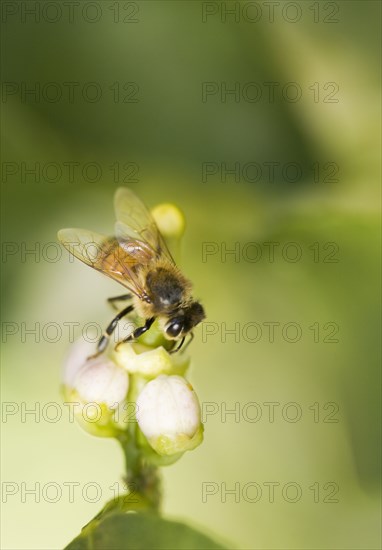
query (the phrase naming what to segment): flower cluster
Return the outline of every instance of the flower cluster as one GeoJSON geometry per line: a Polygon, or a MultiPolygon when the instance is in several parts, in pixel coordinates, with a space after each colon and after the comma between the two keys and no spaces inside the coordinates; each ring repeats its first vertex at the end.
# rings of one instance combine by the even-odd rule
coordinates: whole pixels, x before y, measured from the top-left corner
{"type": "MultiPolygon", "coordinates": [[[[95,358],[91,358],[95,346],[80,339],[72,346],[64,363],[63,376],[63,391],[66,400],[77,405],[74,409],[77,420],[88,433],[103,437],[115,437],[130,447],[147,461],[156,465],[164,465],[174,462],[187,450],[193,449],[201,443],[203,436],[200,406],[196,395],[191,385],[184,377],[189,365],[189,357],[183,353],[170,354],[166,349],[168,341],[164,339],[158,324],[154,323],[150,330],[140,337],[137,342],[123,344],[95,358]]],[[[164,204],[157,207],[152,213],[163,235],[176,243],[184,230],[184,218],[176,206],[164,204]]]]}
{"type": "Polygon", "coordinates": [[[194,448],[202,442],[202,429],[200,407],[197,397],[191,385],[184,377],[185,372],[189,365],[189,360],[179,354],[170,355],[163,346],[153,348],[140,343],[124,344],[108,355],[104,354],[96,358],[88,358],[94,350],[94,345],[79,339],[72,347],[64,363],[63,378],[63,388],[65,399],[78,405],[75,409],[76,418],[84,429],[94,435],[106,437],[119,437],[123,431],[128,435],[132,424],[139,425],[135,435],[140,449],[153,459],[152,451],[161,456],[179,456],[187,450],[194,448]]]}

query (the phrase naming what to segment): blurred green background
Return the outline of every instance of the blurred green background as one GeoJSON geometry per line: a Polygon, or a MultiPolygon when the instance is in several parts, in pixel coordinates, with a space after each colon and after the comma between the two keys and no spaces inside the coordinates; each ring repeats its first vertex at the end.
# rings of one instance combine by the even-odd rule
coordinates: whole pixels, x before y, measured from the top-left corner
{"type": "Polygon", "coordinates": [[[63,400],[59,392],[61,364],[69,345],[68,323],[76,323],[74,334],[80,337],[82,325],[94,321],[103,326],[111,316],[104,299],[121,291],[117,285],[77,262],[72,264],[65,253],[54,262],[56,233],[62,227],[79,226],[110,234],[113,227],[112,197],[117,186],[127,184],[150,206],[171,200],[183,208],[188,222],[181,262],[209,316],[191,346],[193,365],[190,377],[202,403],[216,403],[218,412],[206,418],[204,444],[164,471],[164,514],[185,521],[238,548],[380,548],[380,466],[379,289],[380,3],[372,1],[304,2],[276,4],[272,23],[266,4],[250,2],[148,1],[136,2],[84,2],[71,13],[61,2],[2,2],[2,198],[3,278],[2,399],[20,409],[12,415],[3,415],[2,480],[17,484],[18,492],[3,499],[2,547],[9,549],[63,548],[113,495],[111,488],[123,473],[123,457],[114,441],[89,437],[70,421],[65,407],[57,423],[22,415],[20,410],[63,400]],[[99,501],[91,503],[80,494],[85,484],[96,481],[103,490],[99,501]],[[56,503],[46,502],[41,494],[46,483],[57,483],[64,491],[56,503]],[[292,504],[280,490],[291,481],[302,489],[301,499],[292,504]],[[293,321],[301,330],[301,338],[294,343],[282,336],[282,328],[293,321]],[[298,86],[302,95],[296,102],[284,98],[281,92],[291,82],[298,86]],[[303,416],[294,423],[285,418],[285,404],[296,403],[303,416]],[[285,258],[284,244],[294,242],[302,256],[296,263],[285,258]],[[246,499],[242,489],[248,483],[258,483],[264,492],[256,503],[251,489],[246,499]],[[301,170],[301,178],[285,177],[281,167],[294,162],[301,170]],[[21,483],[28,489],[40,482],[40,503],[33,495],[21,495],[21,483]],[[255,333],[242,328],[256,322],[263,328],[262,337],[251,343],[255,333]],[[258,423],[247,420],[255,411],[245,405],[255,402],[263,413],[258,423]],[[74,502],[70,502],[64,483],[79,482],[74,502]],[[219,492],[203,500],[204,483],[215,483],[219,492]],[[244,248],[255,241],[262,249],[262,259],[252,262],[253,248],[244,248]],[[224,164],[239,164],[239,176],[224,175],[224,164]],[[277,322],[274,341],[270,343],[265,323],[277,322]],[[253,82],[261,87],[262,99],[251,101],[255,89],[244,85],[253,82]],[[279,482],[271,503],[265,483],[279,482]],[[262,172],[256,180],[246,163],[257,163],[262,172]],[[268,258],[269,243],[278,243],[273,263],[268,258]],[[337,502],[325,502],[333,487],[338,487],[337,502]],[[277,83],[274,101],[267,99],[270,82],[277,83]],[[205,243],[213,243],[215,253],[203,258],[205,243]],[[218,92],[202,98],[206,81],[218,92]],[[269,402],[276,402],[274,423],[269,420],[269,402]],[[239,89],[239,96],[221,94],[225,87],[239,89]],[[222,495],[226,489],[240,488],[240,496],[222,495]],[[270,161],[277,164],[274,179],[267,172],[270,161]],[[202,178],[206,164],[218,173],[202,178]],[[240,418],[223,413],[236,405],[240,418]],[[238,323],[240,334],[223,336],[238,323]],[[63,333],[55,343],[55,322],[63,333]],[[35,97],[24,91],[38,84],[35,97]],[[24,334],[37,323],[37,335],[24,334]],[[236,246],[238,257],[223,252],[236,246]],[[39,17],[27,13],[33,4],[39,17]],[[37,176],[26,171],[37,166],[37,176]],[[37,255],[24,252],[36,248],[37,255]]]}

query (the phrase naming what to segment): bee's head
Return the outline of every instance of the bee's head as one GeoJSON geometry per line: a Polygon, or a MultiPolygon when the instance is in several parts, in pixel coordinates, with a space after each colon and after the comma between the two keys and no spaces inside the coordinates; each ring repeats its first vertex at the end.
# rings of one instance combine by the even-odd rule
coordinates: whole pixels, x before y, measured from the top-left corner
{"type": "Polygon", "coordinates": [[[205,314],[204,309],[199,302],[192,302],[190,305],[175,312],[169,319],[165,327],[166,336],[170,339],[176,339],[187,334],[198,324],[205,318],[205,314]]]}

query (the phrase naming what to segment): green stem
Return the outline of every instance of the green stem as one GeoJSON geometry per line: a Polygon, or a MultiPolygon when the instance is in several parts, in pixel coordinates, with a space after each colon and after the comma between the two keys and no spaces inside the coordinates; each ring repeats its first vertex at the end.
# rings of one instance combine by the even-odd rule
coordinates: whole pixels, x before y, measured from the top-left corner
{"type": "MultiPolygon", "coordinates": [[[[142,506],[149,509],[154,512],[159,512],[161,497],[160,477],[157,467],[149,463],[145,458],[136,443],[135,432],[133,435],[131,431],[135,430],[134,424],[128,434],[123,434],[118,438],[124,453],[126,473],[124,478],[131,497],[130,505],[135,502],[139,508],[142,506]]],[[[128,498],[126,504],[129,504],[128,498]]]]}
{"type": "MultiPolygon", "coordinates": [[[[161,499],[160,480],[157,466],[150,464],[138,444],[137,439],[137,432],[138,428],[136,420],[128,423],[127,430],[121,433],[118,439],[123,451],[125,460],[125,480],[131,499],[129,510],[133,503],[156,512],[158,513],[161,499]]],[[[141,382],[137,376],[131,375],[128,396],[128,403],[135,403],[139,394],[141,382]]]]}

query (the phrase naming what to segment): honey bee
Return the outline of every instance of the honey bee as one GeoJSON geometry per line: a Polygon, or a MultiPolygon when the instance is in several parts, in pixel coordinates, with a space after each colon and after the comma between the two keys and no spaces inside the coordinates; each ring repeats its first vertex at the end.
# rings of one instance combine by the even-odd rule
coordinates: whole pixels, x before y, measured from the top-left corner
{"type": "Polygon", "coordinates": [[[185,278],[178,268],[151,214],[139,198],[129,188],[118,188],[115,194],[114,201],[116,220],[114,237],[108,237],[83,229],[63,229],[58,232],[58,239],[72,255],[91,267],[120,283],[128,290],[128,294],[109,299],[110,303],[128,299],[132,302],[115,316],[98,342],[94,357],[102,353],[105,349],[120,319],[133,312],[145,320],[145,324],[137,328],[125,339],[117,343],[116,347],[125,342],[135,340],[149,329],[157,318],[165,339],[173,341],[171,353],[180,350],[188,334],[190,337],[189,344],[193,337],[192,329],[206,317],[202,304],[192,298],[192,286],[189,280],[185,278]]]}

